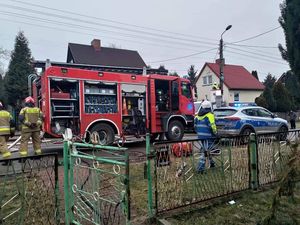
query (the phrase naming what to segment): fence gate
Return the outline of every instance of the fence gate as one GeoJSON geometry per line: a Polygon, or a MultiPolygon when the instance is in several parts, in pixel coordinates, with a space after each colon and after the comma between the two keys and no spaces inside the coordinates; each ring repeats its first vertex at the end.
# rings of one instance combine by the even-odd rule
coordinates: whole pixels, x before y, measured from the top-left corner
{"type": "Polygon", "coordinates": [[[64,164],[65,172],[64,188],[65,202],[65,216],[66,224],[74,224],[109,225],[128,224],[130,219],[130,215],[129,198],[130,194],[129,189],[129,162],[128,155],[125,148],[88,144],[65,141],[64,146],[64,164]]]}
{"type": "Polygon", "coordinates": [[[30,156],[19,158],[15,158],[0,160],[0,224],[7,225],[56,225],[60,224],[58,188],[58,158],[56,154],[45,154],[37,156],[30,156]],[[6,162],[6,166],[2,164],[6,162]]]}

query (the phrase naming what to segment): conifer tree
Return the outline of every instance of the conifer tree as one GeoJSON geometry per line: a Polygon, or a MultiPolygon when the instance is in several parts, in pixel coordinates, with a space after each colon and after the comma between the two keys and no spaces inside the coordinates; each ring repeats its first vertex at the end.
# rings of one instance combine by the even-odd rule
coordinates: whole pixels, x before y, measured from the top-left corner
{"type": "Polygon", "coordinates": [[[286,44],[286,49],[279,43],[279,49],[281,53],[283,59],[288,62],[292,71],[297,77],[300,82],[300,24],[300,0],[284,0],[280,7],[281,11],[281,15],[279,18],[279,22],[282,27],[284,31],[286,44]]]}
{"type": "Polygon", "coordinates": [[[8,70],[5,76],[4,81],[4,86],[7,98],[7,103],[12,106],[18,111],[21,106],[21,102],[28,94],[27,78],[30,74],[34,73],[34,69],[32,65],[33,58],[32,58],[30,50],[28,46],[28,41],[21,30],[15,38],[15,42],[14,49],[12,52],[8,70]]]}
{"type": "Polygon", "coordinates": [[[276,111],[281,112],[286,112],[290,110],[291,108],[291,99],[287,90],[284,86],[284,85],[279,81],[275,83],[273,89],[273,95],[276,102],[276,111]]]}
{"type": "Polygon", "coordinates": [[[191,65],[188,71],[188,74],[186,78],[190,80],[192,88],[194,89],[196,96],[197,94],[196,81],[196,77],[197,71],[195,71],[194,65],[191,65]]]}

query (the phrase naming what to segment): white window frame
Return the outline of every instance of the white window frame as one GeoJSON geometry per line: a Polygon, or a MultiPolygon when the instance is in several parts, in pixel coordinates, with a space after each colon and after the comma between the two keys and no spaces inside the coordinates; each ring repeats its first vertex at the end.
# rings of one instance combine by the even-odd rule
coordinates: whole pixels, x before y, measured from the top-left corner
{"type": "Polygon", "coordinates": [[[208,78],[208,83],[210,86],[213,82],[212,81],[212,75],[209,75],[208,78]]]}
{"type": "Polygon", "coordinates": [[[208,81],[207,76],[204,76],[203,79],[203,86],[204,86],[208,85],[208,81]]]}

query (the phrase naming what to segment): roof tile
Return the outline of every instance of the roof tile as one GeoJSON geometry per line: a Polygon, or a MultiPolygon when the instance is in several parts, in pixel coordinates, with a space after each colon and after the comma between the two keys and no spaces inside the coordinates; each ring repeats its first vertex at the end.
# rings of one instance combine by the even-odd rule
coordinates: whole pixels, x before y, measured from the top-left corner
{"type": "MultiPolygon", "coordinates": [[[[264,85],[259,81],[249,72],[242,66],[225,64],[224,67],[224,82],[226,86],[230,89],[253,90],[262,90],[264,89],[264,85]]],[[[206,63],[207,66],[219,77],[220,70],[219,68],[219,64],[215,63],[206,63]]]]}
{"type": "MultiPolygon", "coordinates": [[[[73,43],[69,43],[68,47],[68,51],[73,55],[74,63],[83,64],[97,65],[112,66],[133,67],[138,68],[142,68],[146,66],[145,62],[143,60],[137,51],[121,49],[114,48],[102,47],[98,52],[90,45],[86,45],[73,43]]],[[[69,59],[69,52],[68,54],[68,61],[69,59]]]]}

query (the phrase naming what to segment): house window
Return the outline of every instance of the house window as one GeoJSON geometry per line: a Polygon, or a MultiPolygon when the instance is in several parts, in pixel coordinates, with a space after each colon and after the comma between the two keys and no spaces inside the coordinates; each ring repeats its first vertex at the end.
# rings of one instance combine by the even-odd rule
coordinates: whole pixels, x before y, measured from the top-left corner
{"type": "Polygon", "coordinates": [[[206,76],[204,76],[203,79],[203,85],[211,85],[212,83],[212,76],[210,75],[206,76]]]}
{"type": "Polygon", "coordinates": [[[234,101],[239,101],[239,92],[235,92],[234,95],[234,101]]]}
{"type": "Polygon", "coordinates": [[[204,76],[203,79],[203,85],[208,85],[208,83],[207,76],[204,76]]]}
{"type": "Polygon", "coordinates": [[[212,75],[208,76],[208,84],[211,85],[212,83],[212,76],[210,76],[212,75]]]}

